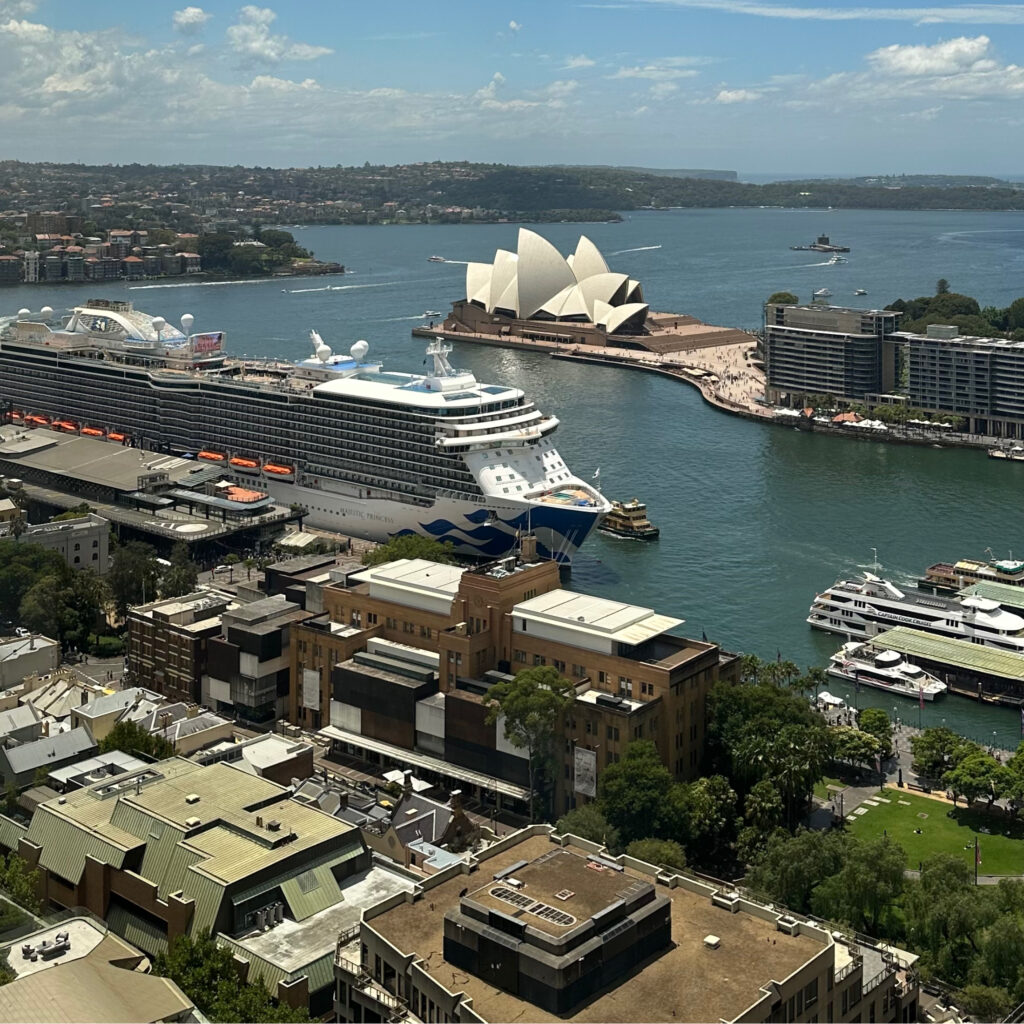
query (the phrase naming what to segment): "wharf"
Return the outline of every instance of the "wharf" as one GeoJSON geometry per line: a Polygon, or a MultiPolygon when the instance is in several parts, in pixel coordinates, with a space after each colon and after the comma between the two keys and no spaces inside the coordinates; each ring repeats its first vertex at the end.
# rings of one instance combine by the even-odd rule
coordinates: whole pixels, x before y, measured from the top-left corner
{"type": "Polygon", "coordinates": [[[882,633],[871,639],[870,644],[876,651],[889,650],[898,652],[946,682],[950,692],[985,703],[1024,708],[1024,655],[901,626],[882,633]]]}

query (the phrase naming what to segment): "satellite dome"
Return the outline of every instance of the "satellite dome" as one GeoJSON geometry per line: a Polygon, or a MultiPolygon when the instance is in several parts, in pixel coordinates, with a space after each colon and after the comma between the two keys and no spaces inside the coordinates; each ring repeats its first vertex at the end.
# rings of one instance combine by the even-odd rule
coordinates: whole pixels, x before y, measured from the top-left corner
{"type": "Polygon", "coordinates": [[[316,358],[324,362],[330,359],[333,354],[332,349],[324,343],[316,345],[315,354],[316,358]]]}
{"type": "Polygon", "coordinates": [[[45,318],[48,319],[53,315],[54,311],[52,307],[48,306],[44,306],[40,311],[41,315],[45,318]]]}
{"type": "Polygon", "coordinates": [[[357,362],[365,358],[368,352],[369,346],[367,341],[363,340],[359,340],[353,344],[350,350],[351,357],[357,362]]]}
{"type": "Polygon", "coordinates": [[[194,316],[188,312],[182,315],[180,320],[183,331],[187,334],[189,333],[194,322],[194,316]]]}
{"type": "Polygon", "coordinates": [[[29,316],[31,312],[30,309],[22,307],[24,308],[19,309],[17,314],[19,318],[29,316]]]}
{"type": "Polygon", "coordinates": [[[166,327],[166,320],[162,317],[157,316],[152,319],[152,326],[158,334],[166,327]]]}

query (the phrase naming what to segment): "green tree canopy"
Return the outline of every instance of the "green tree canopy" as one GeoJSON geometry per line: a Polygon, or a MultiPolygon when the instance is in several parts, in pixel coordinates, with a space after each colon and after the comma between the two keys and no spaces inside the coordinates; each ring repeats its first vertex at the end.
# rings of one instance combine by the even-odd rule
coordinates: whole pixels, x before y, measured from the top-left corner
{"type": "Polygon", "coordinates": [[[96,512],[94,508],[84,502],[64,512],[50,518],[50,522],[59,522],[82,518],[87,515],[96,512]]]}
{"type": "Polygon", "coordinates": [[[41,877],[38,869],[30,869],[27,864],[16,852],[12,851],[5,859],[0,855],[0,890],[15,903],[29,911],[38,914],[41,909],[39,895],[41,883],[41,877]]]}
{"type": "Polygon", "coordinates": [[[980,749],[977,745],[963,738],[945,726],[927,728],[911,738],[910,742],[915,766],[919,774],[931,779],[940,779],[944,772],[974,751],[980,749]]]}
{"type": "Polygon", "coordinates": [[[150,544],[137,541],[130,541],[115,548],[107,580],[117,612],[123,619],[130,607],[156,598],[158,591],[157,585],[160,575],[160,567],[156,559],[156,551],[150,544]]]}
{"type": "Polygon", "coordinates": [[[888,756],[891,749],[892,730],[893,726],[885,711],[876,707],[869,707],[862,710],[858,717],[858,726],[860,730],[874,736],[879,742],[883,756],[888,756]]]}
{"type": "Polygon", "coordinates": [[[609,823],[596,801],[575,807],[557,820],[556,827],[560,833],[572,834],[606,846],[610,851],[617,852],[620,848],[620,840],[618,830],[609,823]]]}
{"type": "Polygon", "coordinates": [[[686,848],[691,861],[704,870],[721,873],[734,860],[733,845],[742,822],[737,813],[737,796],[726,778],[720,775],[700,778],[685,788],[682,801],[686,848]]]}
{"type": "Polygon", "coordinates": [[[780,291],[773,294],[765,301],[770,304],[777,304],[796,305],[798,302],[798,297],[794,293],[787,291],[780,291]]]}
{"type": "Polygon", "coordinates": [[[891,836],[863,842],[852,841],[846,853],[845,861],[839,872],[821,882],[812,894],[811,903],[814,913],[820,916],[848,923],[856,929],[877,935],[883,916],[894,904],[903,891],[906,852],[891,836]]]}
{"type": "Polygon", "coordinates": [[[450,565],[454,560],[454,546],[449,542],[442,542],[417,534],[404,534],[393,537],[387,542],[364,553],[361,560],[363,565],[376,565],[400,559],[423,559],[450,565]]]}
{"type": "Polygon", "coordinates": [[[141,754],[159,760],[174,756],[175,752],[173,745],[164,737],[151,733],[134,722],[125,720],[117,723],[105,737],[98,744],[101,753],[117,750],[133,754],[141,754]]]}
{"type": "Polygon", "coordinates": [[[956,761],[953,768],[943,774],[942,781],[953,794],[955,802],[958,797],[963,797],[968,805],[981,798],[987,799],[989,807],[1016,780],[1012,770],[1001,764],[991,755],[979,749],[956,761]]]}
{"type": "Polygon", "coordinates": [[[566,710],[575,698],[574,686],[551,666],[538,666],[520,671],[512,681],[495,684],[487,693],[489,708],[486,723],[493,724],[503,717],[504,737],[515,746],[528,751],[529,787],[533,797],[538,793],[538,783],[544,778],[550,766],[556,737],[560,732],[566,710]]]}
{"type": "Polygon", "coordinates": [[[878,739],[871,734],[850,726],[839,726],[832,730],[833,755],[836,760],[844,761],[852,765],[870,767],[881,754],[882,746],[878,739]]]}
{"type": "Polygon", "coordinates": [[[620,761],[607,766],[599,778],[599,793],[602,809],[608,820],[617,828],[623,842],[627,843],[646,838],[671,838],[678,828],[672,797],[675,784],[671,774],[663,762],[654,743],[647,739],[628,743],[620,761]]]}
{"type": "Polygon", "coordinates": [[[687,861],[685,851],[680,844],[672,840],[655,839],[651,838],[632,841],[625,850],[628,855],[648,863],[669,868],[682,869],[686,867],[687,861]]]}
{"type": "Polygon", "coordinates": [[[69,579],[71,571],[60,554],[32,543],[25,543],[4,537],[0,542],[0,615],[8,619],[16,619],[24,596],[33,585],[45,576],[52,576],[63,582],[69,579]]]}
{"type": "Polygon", "coordinates": [[[843,832],[799,829],[794,835],[773,834],[747,874],[747,885],[751,890],[800,913],[810,913],[812,892],[823,882],[843,869],[848,851],[849,839],[843,832]]]}
{"type": "Polygon", "coordinates": [[[170,559],[171,565],[165,571],[159,581],[159,593],[162,598],[181,596],[190,593],[195,590],[198,583],[199,568],[191,559],[187,544],[180,541],[173,546],[170,559]]]}

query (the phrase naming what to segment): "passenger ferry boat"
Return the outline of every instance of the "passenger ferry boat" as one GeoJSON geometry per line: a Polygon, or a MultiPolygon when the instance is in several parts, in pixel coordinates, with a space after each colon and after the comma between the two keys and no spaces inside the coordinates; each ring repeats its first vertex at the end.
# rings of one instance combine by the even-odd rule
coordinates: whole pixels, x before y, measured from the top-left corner
{"type": "Polygon", "coordinates": [[[847,642],[831,657],[827,674],[857,686],[866,686],[879,689],[920,700],[933,701],[947,692],[947,684],[918,666],[906,661],[899,652],[888,650],[876,651],[866,642],[847,642]]]}
{"type": "Polygon", "coordinates": [[[936,563],[926,569],[925,575],[920,582],[920,586],[936,591],[949,591],[956,592],[976,583],[987,582],[1001,583],[1016,586],[1024,585],[1024,561],[1011,559],[984,561],[973,559],[963,559],[953,563],[936,563]]]}
{"type": "Polygon", "coordinates": [[[806,621],[814,628],[855,638],[868,639],[896,625],[903,625],[1016,653],[1024,653],[1024,618],[1003,608],[998,602],[979,597],[944,597],[918,590],[904,592],[890,582],[866,571],[860,580],[840,580],[815,598],[806,621]]]}
{"type": "Polygon", "coordinates": [[[90,300],[56,323],[50,308],[0,321],[0,407],[37,427],[55,422],[88,425],[111,440],[199,457],[221,467],[228,482],[266,490],[277,501],[306,507],[310,525],[376,541],[413,532],[452,543],[457,553],[493,559],[514,550],[520,531],[533,530],[541,554],[566,564],[611,506],[595,487],[574,475],[553,446],[559,419],[541,412],[517,387],[479,383],[471,372],[451,367],[449,346],[436,340],[426,349],[430,368],[418,374],[383,371],[380,361],[367,361],[368,345],[362,340],[338,356],[312,331],[313,356],[299,362],[231,358],[224,352],[224,332],[191,333],[193,317],[182,316],[181,330],[122,301],[90,300]]]}
{"type": "Polygon", "coordinates": [[[600,531],[607,534],[630,539],[649,540],[658,539],[660,532],[659,528],[652,524],[647,515],[646,505],[634,498],[627,502],[611,501],[611,509],[603,519],[599,527],[600,531]]]}

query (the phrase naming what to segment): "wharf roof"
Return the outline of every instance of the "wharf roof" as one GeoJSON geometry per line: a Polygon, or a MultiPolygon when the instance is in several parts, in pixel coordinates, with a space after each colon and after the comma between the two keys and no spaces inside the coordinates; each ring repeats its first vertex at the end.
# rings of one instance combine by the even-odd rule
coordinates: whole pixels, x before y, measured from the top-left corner
{"type": "MultiPolygon", "coordinates": [[[[710,1021],[735,1019],[762,997],[761,988],[773,980],[781,982],[828,948],[826,935],[819,939],[807,934],[789,935],[777,930],[773,921],[741,911],[735,914],[714,906],[708,896],[681,886],[672,889],[658,885],[657,894],[671,899],[671,946],[621,983],[605,989],[571,1015],[574,1022],[710,1021]],[[722,937],[718,949],[706,949],[703,939],[711,933],[722,937]]],[[[449,991],[471,997],[473,1010],[487,1021],[523,1020],[550,1022],[564,1020],[527,1001],[495,987],[444,959],[444,917],[447,910],[457,906],[468,879],[461,873],[428,890],[414,902],[406,902],[368,920],[367,924],[402,952],[415,955],[420,966],[449,991]]],[[[478,870],[479,883],[523,860],[531,862],[556,848],[546,836],[533,836],[483,861],[478,870]]],[[[651,882],[651,876],[627,868],[623,873],[610,872],[620,890],[636,880],[651,882]]],[[[561,909],[558,899],[546,901],[561,909]]]]}
{"type": "Polygon", "coordinates": [[[1024,681],[1024,655],[970,642],[966,640],[945,637],[932,633],[901,626],[877,635],[869,642],[877,650],[893,650],[910,658],[921,658],[969,671],[1020,681],[1024,681]]]}
{"type": "Polygon", "coordinates": [[[631,645],[636,645],[682,624],[683,620],[659,614],[652,609],[565,590],[557,589],[519,603],[513,608],[513,622],[518,619],[570,628],[574,631],[631,645]]]}
{"type": "Polygon", "coordinates": [[[973,584],[959,591],[959,595],[965,597],[974,596],[996,601],[1002,606],[1024,611],[1024,587],[1002,583],[985,581],[973,584]]]}

